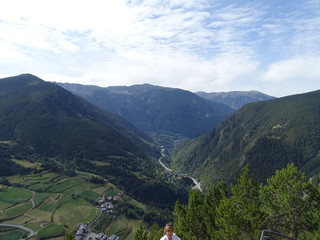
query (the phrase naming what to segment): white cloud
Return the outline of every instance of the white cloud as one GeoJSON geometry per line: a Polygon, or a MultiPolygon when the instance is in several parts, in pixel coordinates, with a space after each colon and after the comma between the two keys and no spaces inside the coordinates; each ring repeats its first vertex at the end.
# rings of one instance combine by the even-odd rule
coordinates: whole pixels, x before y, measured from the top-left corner
{"type": "Polygon", "coordinates": [[[3,62],[12,62],[24,60],[28,60],[28,58],[25,53],[24,53],[20,50],[13,44],[11,43],[0,39],[0,63],[3,62]]]}
{"type": "Polygon", "coordinates": [[[318,0],[298,1],[290,4],[290,10],[286,8],[288,3],[280,3],[275,0],[265,2],[255,1],[235,1],[231,4],[218,0],[72,0],[65,1],[58,0],[13,0],[0,2],[0,68],[4,75],[13,69],[40,75],[43,79],[53,81],[76,81],[104,86],[113,85],[129,85],[147,82],[153,84],[199,90],[215,91],[241,88],[260,89],[273,89],[276,84],[285,83],[293,85],[292,80],[305,79],[313,83],[319,79],[320,25],[318,0]]]}
{"type": "Polygon", "coordinates": [[[301,56],[276,62],[270,65],[267,70],[262,76],[261,80],[267,82],[275,82],[290,81],[294,80],[303,81],[306,85],[308,81],[312,81],[318,82],[320,75],[320,57],[307,57],[301,56]]]}

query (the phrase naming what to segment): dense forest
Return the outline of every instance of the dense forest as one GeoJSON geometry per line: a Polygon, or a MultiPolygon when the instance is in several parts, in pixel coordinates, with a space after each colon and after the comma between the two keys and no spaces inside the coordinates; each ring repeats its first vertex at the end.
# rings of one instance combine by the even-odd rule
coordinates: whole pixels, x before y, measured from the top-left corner
{"type": "MultiPolygon", "coordinates": [[[[183,240],[242,240],[246,239],[258,240],[262,230],[270,230],[302,240],[311,240],[320,239],[320,190],[318,181],[308,181],[302,172],[291,162],[285,169],[279,170],[264,183],[258,184],[252,176],[248,165],[242,169],[242,173],[235,183],[229,187],[223,182],[214,183],[204,194],[197,190],[192,190],[189,194],[188,204],[182,204],[178,201],[175,205],[174,210],[174,217],[173,221],[175,229],[175,233],[183,240]]],[[[142,227],[135,233],[135,240],[149,240],[160,239],[163,234],[162,228],[154,225],[149,229],[142,227]]]]}

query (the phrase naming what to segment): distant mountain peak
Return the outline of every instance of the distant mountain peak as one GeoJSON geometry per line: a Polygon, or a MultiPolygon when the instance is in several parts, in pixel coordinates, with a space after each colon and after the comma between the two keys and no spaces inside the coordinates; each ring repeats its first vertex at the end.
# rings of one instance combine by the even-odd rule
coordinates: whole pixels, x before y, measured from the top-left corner
{"type": "Polygon", "coordinates": [[[197,95],[207,99],[210,100],[226,104],[236,110],[240,108],[244,105],[251,102],[263,101],[272,99],[276,97],[273,97],[255,90],[251,90],[249,91],[240,91],[218,92],[211,92],[209,93],[201,91],[202,92],[196,92],[197,95]]]}
{"type": "Polygon", "coordinates": [[[233,110],[225,104],[209,101],[191,92],[176,88],[170,88],[146,84],[141,84],[129,86],[115,86],[103,88],[91,88],[91,91],[85,91],[89,86],[81,86],[82,90],[78,89],[78,85],[75,88],[71,85],[60,84],[66,89],[79,95],[101,108],[123,117],[130,121],[144,131],[160,134],[164,133],[168,134],[179,135],[190,138],[196,137],[212,129],[221,121],[231,114],[233,110]]]}

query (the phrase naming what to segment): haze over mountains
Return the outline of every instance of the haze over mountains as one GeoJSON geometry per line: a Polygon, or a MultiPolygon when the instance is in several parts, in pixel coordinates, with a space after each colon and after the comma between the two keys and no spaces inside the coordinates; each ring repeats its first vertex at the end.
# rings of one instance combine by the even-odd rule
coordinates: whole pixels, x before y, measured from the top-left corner
{"type": "MultiPolygon", "coordinates": [[[[179,171],[185,172],[208,184],[221,180],[232,181],[239,173],[242,167],[249,163],[256,177],[260,180],[266,179],[277,169],[285,167],[287,163],[293,162],[307,173],[308,177],[320,172],[318,155],[320,141],[317,133],[320,129],[319,118],[319,91],[276,99],[258,92],[220,94],[220,102],[226,96],[235,99],[240,95],[238,104],[239,110],[235,110],[225,104],[202,98],[193,93],[179,89],[167,88],[145,84],[128,87],[102,87],[59,83],[59,85],[84,98],[79,98],[53,83],[48,83],[32,75],[26,74],[0,80],[1,94],[0,113],[1,119],[0,136],[2,140],[14,143],[9,152],[19,150],[14,154],[27,156],[29,151],[48,157],[56,157],[55,164],[65,166],[65,162],[72,162],[74,169],[85,166],[83,159],[107,162],[112,168],[130,171],[134,169],[146,174],[146,169],[157,169],[158,165],[155,160],[158,156],[160,147],[145,131],[150,133],[154,132],[190,138],[195,138],[174,151],[172,166],[179,171]],[[264,101],[249,103],[258,99],[264,99],[264,101]],[[117,156],[124,160],[114,160],[117,156]]],[[[206,98],[213,98],[218,95],[207,93],[206,98]]],[[[236,108],[235,101],[227,101],[236,108]]]]}
{"type": "Polygon", "coordinates": [[[131,87],[111,87],[103,88],[95,86],[87,86],[75,84],[65,84],[59,83],[59,85],[74,93],[82,97],[105,110],[123,117],[135,124],[139,128],[147,132],[166,133],[178,134],[184,137],[193,138],[201,135],[214,128],[220,122],[228,117],[234,110],[228,106],[220,103],[207,100],[185,90],[155,86],[147,84],[130,86],[131,87]]]}
{"type": "Polygon", "coordinates": [[[265,94],[257,91],[241,91],[219,92],[214,92],[208,93],[201,91],[203,92],[196,92],[197,95],[204,98],[214,101],[226,104],[227,105],[236,110],[240,108],[244,105],[251,102],[263,101],[273,99],[274,97],[265,94]]]}

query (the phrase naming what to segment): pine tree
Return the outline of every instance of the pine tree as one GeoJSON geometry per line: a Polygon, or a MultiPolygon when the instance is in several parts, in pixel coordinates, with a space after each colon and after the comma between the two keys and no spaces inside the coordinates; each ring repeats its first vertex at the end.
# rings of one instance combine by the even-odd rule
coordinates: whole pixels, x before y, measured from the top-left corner
{"type": "Polygon", "coordinates": [[[217,235],[218,233],[218,239],[243,239],[241,238],[250,239],[257,239],[261,230],[262,220],[262,214],[260,210],[260,206],[258,194],[258,185],[249,174],[249,166],[247,166],[242,169],[242,173],[236,185],[231,186],[231,195],[229,198],[225,197],[221,200],[218,208],[217,209],[216,224],[218,228],[217,235]]]}
{"type": "Polygon", "coordinates": [[[320,202],[319,189],[315,188],[311,183],[305,180],[305,176],[299,172],[296,166],[292,163],[287,165],[287,168],[281,170],[277,170],[276,174],[267,180],[267,185],[260,187],[260,197],[264,211],[266,215],[265,223],[269,229],[280,232],[284,234],[291,235],[298,237],[300,233],[306,231],[311,232],[319,229],[319,212],[320,202]]]}
{"type": "Polygon", "coordinates": [[[176,218],[175,219],[175,230],[182,239],[187,240],[203,240],[207,239],[208,235],[206,230],[206,226],[204,222],[204,197],[199,190],[192,190],[189,194],[188,204],[185,207],[178,202],[175,207],[176,218]]]}
{"type": "Polygon", "coordinates": [[[218,227],[216,224],[216,212],[219,205],[222,199],[225,199],[227,195],[227,190],[226,186],[224,182],[220,182],[212,185],[208,190],[205,196],[204,203],[204,214],[205,212],[204,219],[203,219],[206,226],[206,228],[207,234],[210,240],[220,239],[219,238],[217,234],[218,227]]]}
{"type": "Polygon", "coordinates": [[[144,229],[141,225],[140,228],[135,232],[134,236],[134,240],[148,240],[148,232],[144,230],[144,229]]]}
{"type": "Polygon", "coordinates": [[[156,240],[160,239],[163,235],[163,230],[164,229],[160,228],[159,227],[157,224],[153,224],[150,229],[149,232],[148,238],[146,239],[151,240],[156,240]]]}

